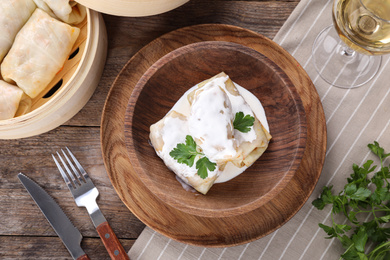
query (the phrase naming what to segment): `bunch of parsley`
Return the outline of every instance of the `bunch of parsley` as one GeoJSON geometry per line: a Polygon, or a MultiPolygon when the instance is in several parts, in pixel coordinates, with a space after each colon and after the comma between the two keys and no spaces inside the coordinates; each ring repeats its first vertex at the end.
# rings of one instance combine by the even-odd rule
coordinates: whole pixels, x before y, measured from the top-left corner
{"type": "Polygon", "coordinates": [[[369,160],[361,167],[355,164],[352,166],[353,172],[347,180],[343,190],[335,196],[332,191],[332,186],[325,186],[319,198],[311,202],[317,209],[322,210],[328,204],[332,205],[331,217],[333,225],[329,226],[320,223],[319,226],[328,234],[328,238],[337,238],[341,243],[345,250],[339,259],[352,260],[381,260],[390,259],[390,228],[385,228],[383,224],[389,222],[390,218],[390,187],[389,180],[390,176],[389,167],[384,165],[385,158],[390,156],[390,153],[385,154],[384,149],[376,142],[368,145],[369,149],[380,159],[380,169],[376,171],[377,165],[373,166],[373,161],[369,160]],[[337,214],[342,214],[348,219],[342,224],[336,224],[334,217],[337,214]],[[373,214],[368,219],[366,223],[367,214],[373,214]]]}

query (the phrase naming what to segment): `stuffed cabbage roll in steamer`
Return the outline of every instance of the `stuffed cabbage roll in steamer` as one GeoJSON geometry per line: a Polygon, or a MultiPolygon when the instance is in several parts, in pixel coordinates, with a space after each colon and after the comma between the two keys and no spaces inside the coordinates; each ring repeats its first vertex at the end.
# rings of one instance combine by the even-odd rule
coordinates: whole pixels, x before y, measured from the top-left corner
{"type": "Polygon", "coordinates": [[[74,1],[64,0],[34,0],[37,6],[46,12],[53,17],[61,20],[66,23],[71,24],[77,24],[83,21],[86,16],[86,10],[84,6],[78,4],[74,1]]]}
{"type": "Polygon", "coordinates": [[[1,62],[11,47],[17,34],[30,17],[36,8],[36,6],[33,0],[1,0],[0,3],[0,62],[1,62]]]}
{"type": "Polygon", "coordinates": [[[24,93],[21,89],[17,87],[0,80],[0,120],[2,120],[9,119],[14,117],[18,109],[19,105],[20,102],[24,93]]]}
{"type": "Polygon", "coordinates": [[[43,90],[44,90],[54,77],[62,68],[79,34],[80,29],[56,20],[40,9],[36,9],[28,21],[18,34],[11,49],[3,61],[1,68],[2,75],[5,81],[10,82],[15,82],[29,97],[34,98],[43,90]]]}

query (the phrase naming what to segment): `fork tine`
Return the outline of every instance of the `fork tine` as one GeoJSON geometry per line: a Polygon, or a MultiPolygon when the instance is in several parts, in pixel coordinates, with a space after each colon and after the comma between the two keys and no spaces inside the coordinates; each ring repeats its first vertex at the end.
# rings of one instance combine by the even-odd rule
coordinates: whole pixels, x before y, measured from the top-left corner
{"type": "Polygon", "coordinates": [[[73,184],[69,179],[65,172],[63,170],[61,166],[53,154],[52,153],[52,157],[55,163],[63,178],[69,189],[72,188],[74,188],[73,184]]]}
{"type": "Polygon", "coordinates": [[[66,148],[73,160],[77,166],[79,170],[85,179],[86,181],[90,178],[89,177],[88,175],[79,162],[75,157],[71,151],[70,151],[68,147],[66,147],[66,148]]]}
{"type": "Polygon", "coordinates": [[[79,172],[75,167],[73,163],[71,161],[67,155],[64,151],[65,150],[61,149],[62,152],[71,168],[72,168],[73,172],[80,182],[81,185],[84,181],[85,182],[83,178],[81,176],[79,172]]]}
{"type": "Polygon", "coordinates": [[[65,168],[66,171],[73,182],[73,184],[76,188],[78,184],[79,184],[76,179],[74,175],[70,170],[65,162],[61,156],[58,152],[57,153],[56,151],[57,155],[62,163],[62,164],[65,168]]]}

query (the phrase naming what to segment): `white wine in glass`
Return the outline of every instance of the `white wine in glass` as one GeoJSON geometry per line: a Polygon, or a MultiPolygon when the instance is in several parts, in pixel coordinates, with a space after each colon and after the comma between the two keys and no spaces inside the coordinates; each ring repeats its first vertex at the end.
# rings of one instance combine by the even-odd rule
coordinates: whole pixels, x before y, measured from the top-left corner
{"type": "Polygon", "coordinates": [[[324,29],[317,38],[313,46],[313,58],[316,69],[322,78],[329,83],[335,86],[346,88],[353,88],[363,85],[375,76],[381,65],[381,57],[379,56],[390,52],[390,0],[334,0],[333,9],[333,25],[324,29]]]}

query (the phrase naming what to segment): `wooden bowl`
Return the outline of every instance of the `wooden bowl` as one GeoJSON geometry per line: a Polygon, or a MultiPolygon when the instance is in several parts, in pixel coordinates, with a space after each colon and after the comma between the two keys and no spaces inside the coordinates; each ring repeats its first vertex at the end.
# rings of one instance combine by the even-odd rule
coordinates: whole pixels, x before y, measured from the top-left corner
{"type": "Polygon", "coordinates": [[[241,245],[266,236],[280,227],[293,217],[305,203],[312,193],[321,174],[326,152],[326,126],[324,113],[319,96],[310,78],[302,67],[287,51],[271,40],[253,31],[235,26],[220,24],[202,24],[182,28],[168,33],[156,39],[144,47],[129,60],[114,82],[107,97],[103,111],[101,127],[101,141],[104,164],[112,184],[121,200],[135,216],[149,227],[165,236],[180,242],[203,247],[221,247],[241,245]],[[166,203],[154,194],[142,181],[130,160],[125,141],[125,118],[128,102],[138,81],[154,63],[167,54],[183,46],[204,41],[225,41],[237,43],[253,49],[266,56],[280,67],[288,76],[300,95],[306,113],[307,133],[306,145],[303,157],[297,171],[283,190],[271,200],[258,208],[245,214],[228,217],[204,217],[184,212],[166,203]]]}
{"type": "Polygon", "coordinates": [[[267,203],[281,192],[290,181],[298,169],[305,149],[306,139],[306,120],[305,111],[299,94],[287,75],[272,61],[257,51],[239,44],[220,41],[212,41],[191,44],[180,48],[166,55],[149,68],[136,85],[128,103],[125,121],[125,139],[131,163],[142,181],[148,189],[165,203],[185,212],[194,215],[208,217],[224,217],[240,215],[256,209],[267,203]],[[153,148],[149,143],[149,127],[162,118],[188,89],[200,82],[220,73],[222,70],[234,81],[251,92],[261,101],[266,113],[272,139],[266,152],[250,167],[243,173],[232,180],[225,183],[215,184],[206,195],[187,191],[182,186],[176,179],[175,174],[167,168],[163,161],[157,156],[153,148]]]}
{"type": "Polygon", "coordinates": [[[30,112],[21,116],[6,120],[0,120],[0,139],[14,139],[27,137],[40,134],[48,131],[54,129],[74,116],[77,112],[83,108],[92,95],[98,84],[105,64],[107,49],[107,37],[106,30],[102,16],[93,10],[87,9],[87,16],[85,20],[76,26],[80,28],[80,35],[74,45],[68,60],[65,63],[63,69],[59,72],[48,86],[37,97],[32,100],[32,107],[30,112]]]}

